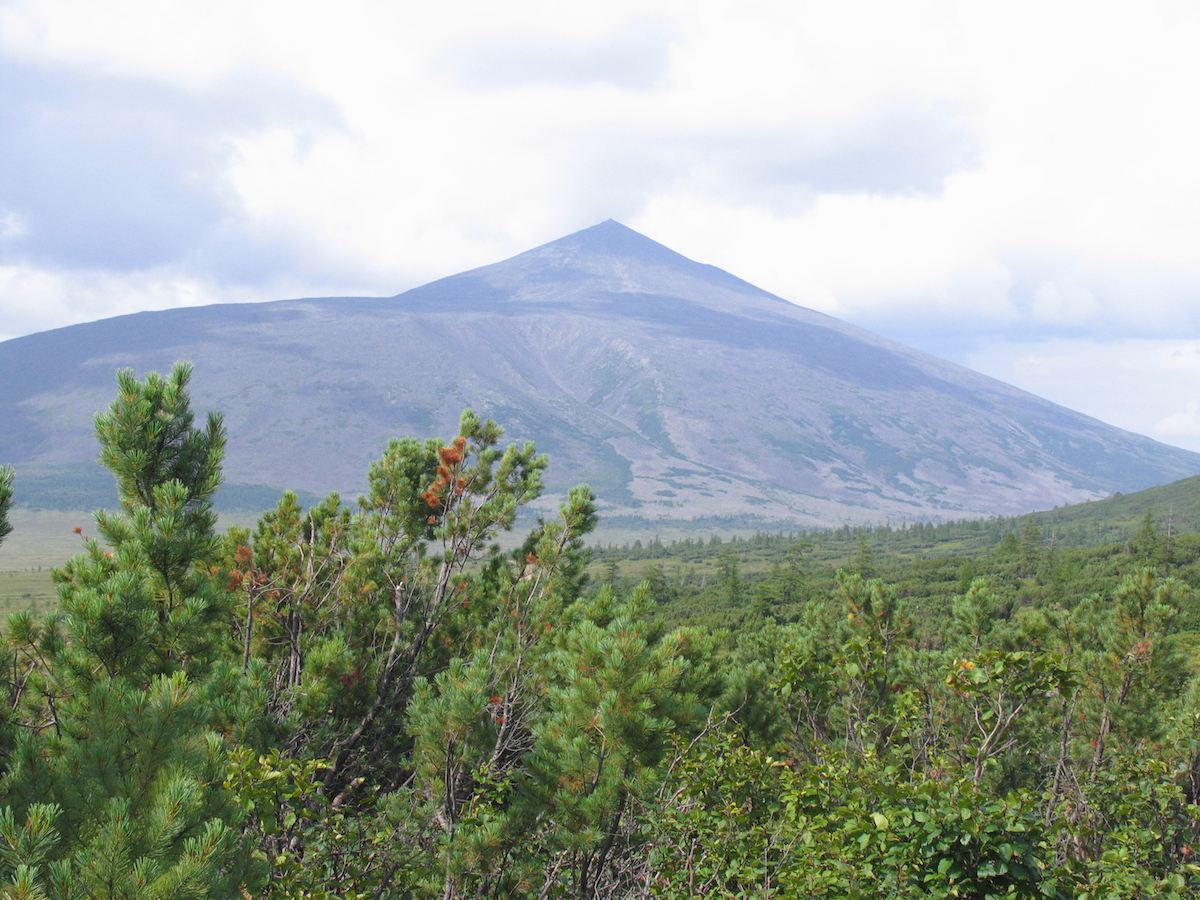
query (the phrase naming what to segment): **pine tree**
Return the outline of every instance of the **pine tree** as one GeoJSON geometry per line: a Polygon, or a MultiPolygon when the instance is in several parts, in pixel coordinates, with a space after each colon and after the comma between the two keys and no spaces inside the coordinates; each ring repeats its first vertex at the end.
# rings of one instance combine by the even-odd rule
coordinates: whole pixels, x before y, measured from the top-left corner
{"type": "Polygon", "coordinates": [[[1131,539],[1126,549],[1131,555],[1135,554],[1148,562],[1155,562],[1160,550],[1160,538],[1155,519],[1152,512],[1147,510],[1138,531],[1131,539]]]}
{"type": "Polygon", "coordinates": [[[1031,577],[1035,576],[1044,557],[1045,550],[1043,537],[1040,529],[1033,517],[1028,517],[1023,521],[1020,533],[1018,547],[1018,560],[1017,573],[1023,577],[1031,577]]]}
{"type": "Polygon", "coordinates": [[[21,698],[25,726],[0,789],[5,817],[0,823],[21,844],[42,849],[7,860],[8,891],[35,888],[53,900],[177,897],[230,898],[256,879],[231,796],[222,787],[228,745],[215,728],[231,729],[238,717],[221,657],[229,599],[213,566],[216,547],[211,498],[219,483],[224,437],[219,418],[210,415],[206,431],[194,427],[187,389],[190,367],[178,364],[165,380],[154,374],[139,383],[128,370],[118,374],[118,397],[107,414],[96,417],[102,458],[117,477],[122,512],[96,514],[97,526],[106,543],[86,539],[84,552],[56,573],[63,617],[36,627],[27,622],[9,630],[10,643],[23,643],[39,669],[21,698]]]}
{"type": "Polygon", "coordinates": [[[741,603],[743,590],[740,576],[737,552],[733,547],[727,547],[720,554],[717,561],[719,587],[721,600],[730,606],[736,606],[741,603]]]}
{"type": "MultiPolygon", "coordinates": [[[[602,589],[595,597],[583,599],[566,612],[573,625],[564,634],[551,660],[547,708],[532,733],[529,788],[542,810],[543,831],[533,842],[551,852],[546,868],[568,896],[583,897],[617,896],[632,885],[628,864],[638,849],[634,812],[656,792],[676,734],[697,732],[710,705],[699,701],[706,688],[706,676],[693,635],[683,631],[667,633],[648,621],[644,588],[623,602],[602,589]]],[[[554,895],[548,884],[543,893],[554,895]]]]}
{"type": "Polygon", "coordinates": [[[859,532],[857,538],[857,545],[856,550],[850,562],[849,571],[865,579],[870,579],[876,575],[874,554],[864,532],[859,532]]]}
{"type": "Polygon", "coordinates": [[[13,495],[14,472],[11,467],[0,466],[0,545],[12,530],[8,517],[13,495]]]}
{"type": "Polygon", "coordinates": [[[226,546],[246,605],[239,615],[243,670],[268,687],[268,709],[280,748],[300,759],[238,763],[239,796],[257,805],[251,824],[271,858],[286,860],[273,874],[273,889],[339,893],[407,886],[445,896],[502,895],[533,857],[521,841],[539,829],[538,804],[516,782],[527,780],[534,725],[544,715],[550,675],[563,625],[586,580],[583,539],[595,521],[594,498],[585,486],[572,490],[557,522],[539,523],[521,547],[507,554],[489,543],[538,492],[544,460],[530,444],[498,450],[499,428],[467,412],[453,441],[394,440],[369,473],[369,490],[353,516],[332,497],[306,512],[288,494],[252,534],[234,535],[226,546]],[[336,842],[310,831],[314,809],[339,822],[336,842]],[[255,784],[255,771],[295,786],[267,798],[255,784]],[[408,847],[382,838],[399,826],[410,837],[408,847]]]}

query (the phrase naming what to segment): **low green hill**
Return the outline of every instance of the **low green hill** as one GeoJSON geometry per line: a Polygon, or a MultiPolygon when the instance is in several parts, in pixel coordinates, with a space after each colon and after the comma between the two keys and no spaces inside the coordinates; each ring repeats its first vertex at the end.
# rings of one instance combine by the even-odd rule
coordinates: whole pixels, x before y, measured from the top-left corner
{"type": "Polygon", "coordinates": [[[1167,484],[1128,494],[1116,494],[1104,500],[1064,507],[1034,514],[1030,517],[1042,528],[1048,531],[1069,546],[1080,547],[1126,540],[1144,521],[1149,512],[1162,532],[1175,534],[1200,532],[1200,475],[1167,484]]]}

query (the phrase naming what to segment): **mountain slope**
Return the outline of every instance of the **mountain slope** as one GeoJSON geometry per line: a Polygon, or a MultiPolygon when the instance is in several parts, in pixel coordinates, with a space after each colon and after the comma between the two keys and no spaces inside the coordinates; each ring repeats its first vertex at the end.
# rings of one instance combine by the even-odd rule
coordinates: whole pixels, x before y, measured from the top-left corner
{"type": "Polygon", "coordinates": [[[0,343],[0,459],[28,468],[94,459],[90,416],[110,401],[115,367],[165,370],[177,358],[195,362],[195,404],[224,411],[230,434],[228,479],[321,491],[360,489],[368,465],[392,435],[449,436],[463,406],[498,419],[512,439],[532,439],[551,456],[550,488],[587,480],[610,509],[649,518],[749,516],[806,524],[1017,513],[1143,488],[1200,472],[1200,456],[1119,430],[995,381],[773,296],[721,270],[696,263],[611,220],[493,265],[455,275],[387,299],[345,298],[215,306],[122,316],[0,343]]]}

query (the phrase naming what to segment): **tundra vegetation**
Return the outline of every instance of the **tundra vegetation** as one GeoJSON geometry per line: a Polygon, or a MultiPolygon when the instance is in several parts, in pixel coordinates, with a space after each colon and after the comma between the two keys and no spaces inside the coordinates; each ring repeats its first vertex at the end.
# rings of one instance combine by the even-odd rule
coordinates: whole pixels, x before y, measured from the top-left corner
{"type": "MultiPolygon", "coordinates": [[[[499,427],[468,412],[449,440],[393,440],[370,470],[368,491],[351,506],[335,495],[305,508],[289,493],[252,528],[216,533],[213,502],[226,436],[219,416],[197,425],[189,402],[187,365],[162,377],[119,373],[116,400],[95,426],[120,499],[56,576],[60,603],[55,613],[9,617],[0,654],[4,691],[0,731],[0,886],[8,897],[95,900],[124,898],[619,897],[1191,897],[1200,885],[1200,693],[1193,664],[1200,613],[1194,594],[1200,543],[1147,522],[1122,545],[1073,551],[1052,547],[1034,524],[968,557],[884,556],[863,533],[841,571],[827,571],[805,542],[784,538],[608,551],[590,570],[585,540],[597,517],[589,489],[573,489],[554,520],[538,522],[514,551],[495,542],[539,491],[546,460],[530,445],[502,447],[499,427]],[[704,576],[679,568],[694,553],[704,576]]],[[[0,538],[6,533],[13,474],[0,468],[0,538]]]]}

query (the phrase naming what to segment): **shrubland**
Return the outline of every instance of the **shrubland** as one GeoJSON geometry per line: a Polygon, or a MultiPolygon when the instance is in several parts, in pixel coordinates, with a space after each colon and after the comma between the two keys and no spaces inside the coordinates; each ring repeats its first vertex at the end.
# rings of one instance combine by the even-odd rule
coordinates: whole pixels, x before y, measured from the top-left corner
{"type": "MultiPolygon", "coordinates": [[[[289,493],[252,528],[217,533],[212,507],[226,438],[219,416],[195,423],[182,364],[165,377],[119,373],[117,400],[96,422],[105,464],[115,476],[120,508],[99,515],[79,554],[57,572],[58,611],[10,617],[0,655],[0,884],[8,896],[38,898],[696,897],[1186,897],[1200,886],[1195,854],[1200,823],[1200,693],[1194,668],[1198,542],[1146,520],[1123,544],[1067,550],[1032,525],[942,556],[856,532],[836,553],[811,536],[589,552],[584,544],[597,516],[589,489],[573,489],[557,515],[502,551],[497,539],[538,494],[546,461],[530,444],[503,447],[499,427],[468,412],[448,440],[394,440],[370,470],[368,492],[351,505],[334,495],[305,508],[289,493]]],[[[12,473],[0,469],[0,538],[6,531],[12,473]]]]}

